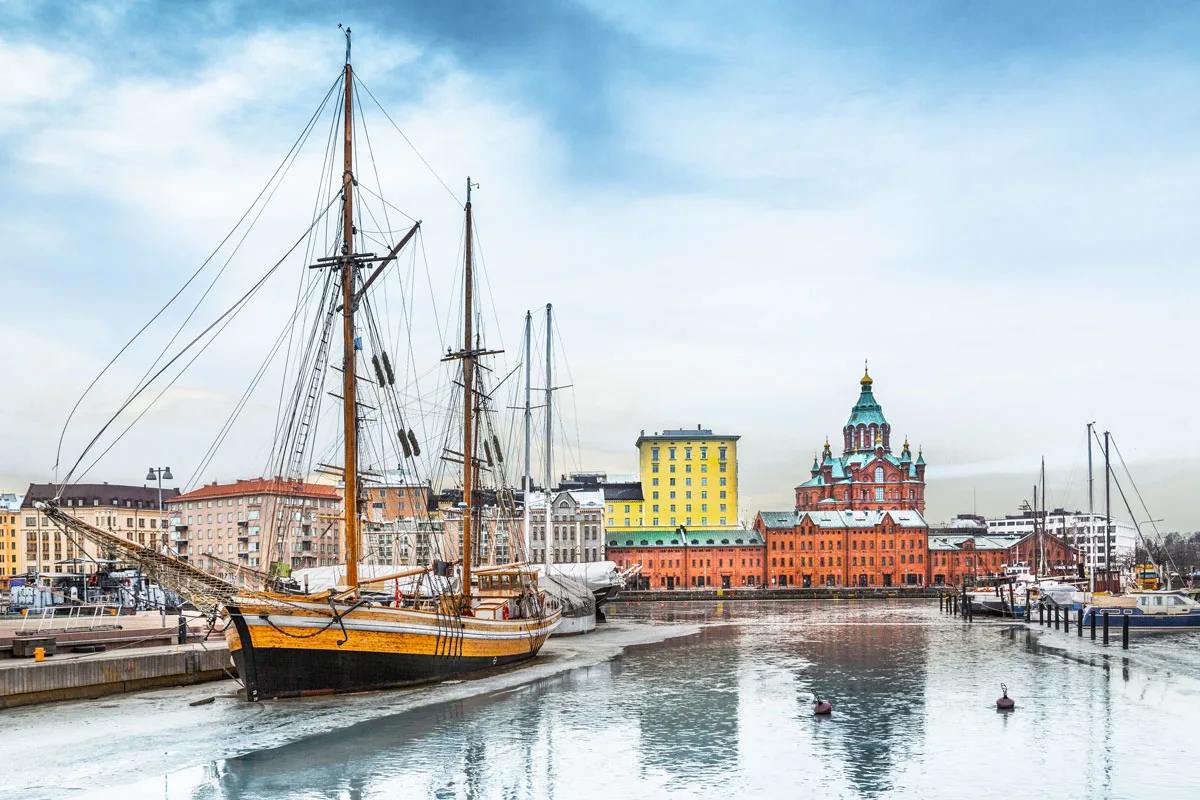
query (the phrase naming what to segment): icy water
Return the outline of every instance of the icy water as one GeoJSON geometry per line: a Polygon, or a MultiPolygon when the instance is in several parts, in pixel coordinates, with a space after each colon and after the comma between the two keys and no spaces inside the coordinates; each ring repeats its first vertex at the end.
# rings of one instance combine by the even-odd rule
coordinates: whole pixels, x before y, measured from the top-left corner
{"type": "MultiPolygon", "coordinates": [[[[987,798],[991,797],[1116,798],[1193,795],[1200,779],[1195,733],[1200,723],[1200,633],[1135,635],[1129,652],[1065,633],[997,622],[966,624],[925,602],[616,604],[613,618],[703,624],[698,635],[630,650],[611,660],[496,692],[395,713],[231,758],[193,761],[165,774],[142,773],[86,793],[86,797],[243,798],[803,798],[987,798]],[[833,717],[819,719],[810,713],[814,692],[833,701],[833,717]],[[1010,714],[994,710],[1002,681],[1018,705],[1010,714]]],[[[281,727],[303,719],[309,708],[301,701],[270,707],[281,727]]]]}

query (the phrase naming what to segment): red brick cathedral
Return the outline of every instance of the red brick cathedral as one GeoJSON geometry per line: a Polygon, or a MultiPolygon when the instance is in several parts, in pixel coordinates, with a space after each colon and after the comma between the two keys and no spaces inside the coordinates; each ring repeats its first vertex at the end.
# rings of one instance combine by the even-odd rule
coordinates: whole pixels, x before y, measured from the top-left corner
{"type": "Polygon", "coordinates": [[[924,490],[925,462],[920,451],[914,462],[907,440],[899,457],[892,453],[890,444],[891,428],[873,394],[873,379],[866,372],[860,381],[861,393],[843,430],[844,448],[842,457],[834,457],[827,439],[821,458],[814,458],[810,479],[796,488],[796,511],[861,509],[866,510],[911,509],[924,515],[925,505],[924,490]]]}
{"type": "Polygon", "coordinates": [[[827,440],[821,457],[814,459],[809,479],[796,488],[796,505],[793,512],[759,512],[754,527],[763,536],[765,547],[764,560],[766,585],[895,586],[927,583],[928,529],[924,517],[925,462],[919,452],[915,462],[906,441],[899,458],[890,451],[891,428],[872,392],[873,380],[865,373],[860,382],[861,393],[843,430],[844,452],[835,457],[827,440]]]}

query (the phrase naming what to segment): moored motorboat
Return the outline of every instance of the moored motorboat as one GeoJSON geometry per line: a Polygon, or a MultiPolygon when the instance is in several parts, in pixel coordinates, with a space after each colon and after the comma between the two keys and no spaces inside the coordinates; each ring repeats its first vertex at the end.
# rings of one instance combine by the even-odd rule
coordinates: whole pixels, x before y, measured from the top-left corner
{"type": "Polygon", "coordinates": [[[1177,629],[1200,628],[1200,604],[1182,591],[1152,591],[1132,593],[1121,595],[1095,595],[1084,609],[1083,624],[1089,626],[1094,618],[1098,623],[1105,615],[1117,624],[1124,624],[1122,617],[1128,618],[1128,625],[1133,628],[1177,629]]]}

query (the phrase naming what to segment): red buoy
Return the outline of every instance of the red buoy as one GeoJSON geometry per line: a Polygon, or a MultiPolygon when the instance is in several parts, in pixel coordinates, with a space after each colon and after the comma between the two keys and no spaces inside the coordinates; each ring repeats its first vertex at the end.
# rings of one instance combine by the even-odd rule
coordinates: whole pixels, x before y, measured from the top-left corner
{"type": "Polygon", "coordinates": [[[817,698],[814,703],[814,715],[830,715],[832,711],[832,705],[827,701],[821,700],[817,698]]]}
{"type": "Polygon", "coordinates": [[[998,710],[1006,711],[1015,709],[1015,702],[1007,694],[1007,687],[1005,684],[1001,684],[1003,696],[995,702],[998,710]]]}

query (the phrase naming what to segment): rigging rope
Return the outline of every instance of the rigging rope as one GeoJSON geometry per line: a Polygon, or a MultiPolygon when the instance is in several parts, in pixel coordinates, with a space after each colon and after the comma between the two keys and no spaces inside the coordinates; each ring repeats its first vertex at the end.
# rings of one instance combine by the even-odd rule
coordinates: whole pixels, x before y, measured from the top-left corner
{"type": "MultiPolygon", "coordinates": [[[[56,484],[58,480],[58,470],[64,438],[71,421],[84,400],[99,381],[126,351],[175,301],[207,266],[238,229],[258,204],[279,173],[290,161],[294,161],[294,155],[307,137],[310,128],[338,84],[336,79],[319,107],[259,193],[239,219],[217,246],[176,292],[115,354],[88,385],[73,406],[65,421],[58,440],[54,467],[56,484]]],[[[163,356],[160,354],[155,363],[163,356]]],[[[69,477],[64,483],[69,482],[69,477]]]]}

